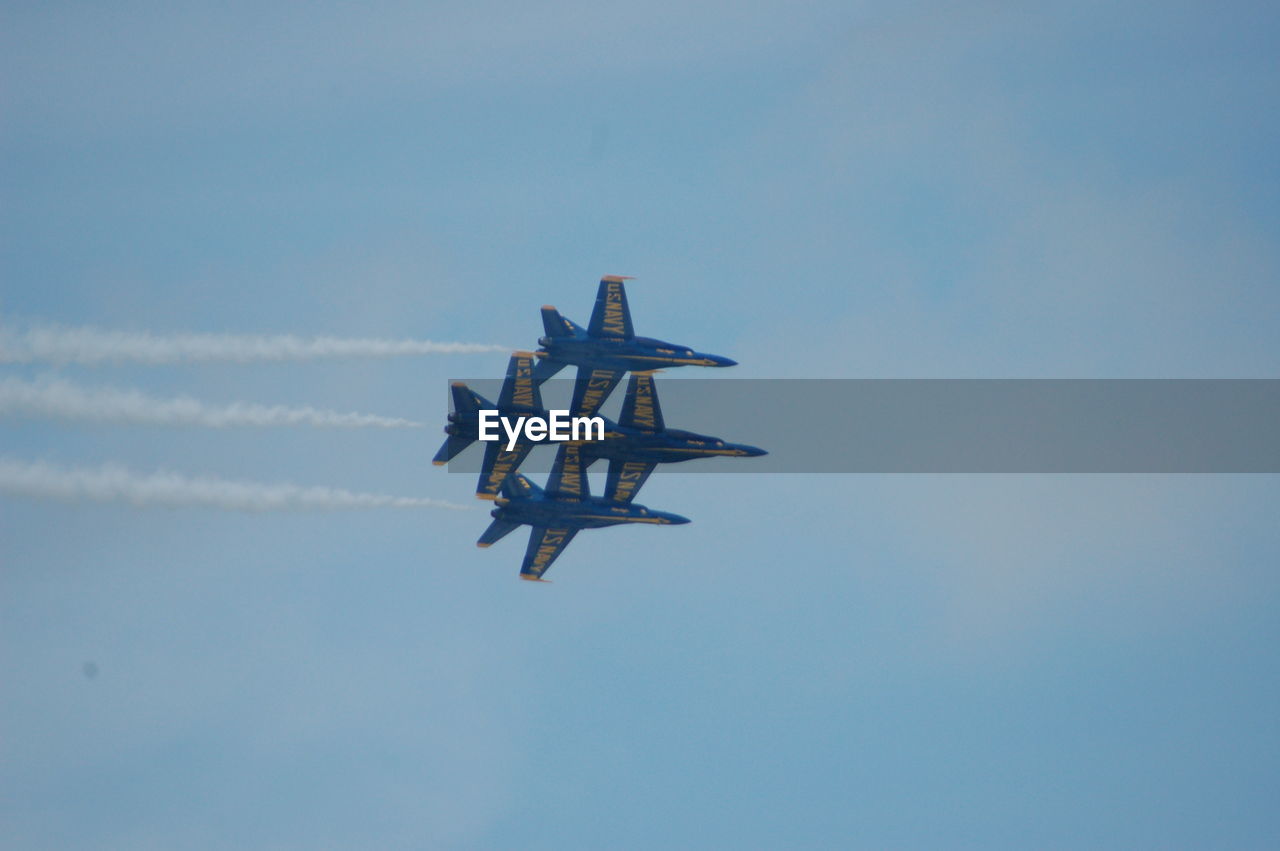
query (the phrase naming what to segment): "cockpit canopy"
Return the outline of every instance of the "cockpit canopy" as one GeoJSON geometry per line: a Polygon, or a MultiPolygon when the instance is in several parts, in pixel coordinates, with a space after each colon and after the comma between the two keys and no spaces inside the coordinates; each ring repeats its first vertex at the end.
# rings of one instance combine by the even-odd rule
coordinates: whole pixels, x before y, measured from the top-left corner
{"type": "Polygon", "coordinates": [[[657,353],[678,357],[691,357],[695,355],[695,351],[686,346],[682,345],[645,337],[636,337],[635,341],[641,344],[651,346],[656,349],[657,353]]]}
{"type": "Polygon", "coordinates": [[[700,446],[706,446],[723,447],[725,442],[717,438],[677,429],[667,429],[666,434],[670,437],[687,442],[693,445],[700,446]]]}

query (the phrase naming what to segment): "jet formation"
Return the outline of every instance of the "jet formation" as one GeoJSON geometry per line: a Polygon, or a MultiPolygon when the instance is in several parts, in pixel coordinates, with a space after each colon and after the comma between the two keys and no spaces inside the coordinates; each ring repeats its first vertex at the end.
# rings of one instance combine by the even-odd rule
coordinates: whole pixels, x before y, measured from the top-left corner
{"type": "Polygon", "coordinates": [[[654,371],[681,366],[727,367],[737,365],[735,360],[635,334],[622,276],[602,277],[589,324],[584,329],[549,305],[542,308],[544,332],[537,351],[512,353],[497,405],[457,381],[451,385],[452,408],[445,430],[448,437],[432,461],[442,466],[480,438],[480,411],[497,411],[501,417],[549,417],[539,391],[543,383],[569,365],[577,368],[570,415],[594,417],[628,371],[630,375],[618,421],[604,419],[604,439],[561,442],[545,488],[540,488],[517,470],[537,443],[527,439],[487,442],[475,496],[495,502],[491,523],[476,543],[480,547],[488,547],[522,525],[532,527],[520,574],[522,579],[539,581],[580,530],[630,523],[677,525],[691,522],[680,515],[653,510],[632,501],[657,465],[708,457],[752,457],[766,454],[764,449],[665,426],[653,376],[654,371]],[[591,496],[586,471],[596,460],[609,461],[604,496],[591,496]]]}

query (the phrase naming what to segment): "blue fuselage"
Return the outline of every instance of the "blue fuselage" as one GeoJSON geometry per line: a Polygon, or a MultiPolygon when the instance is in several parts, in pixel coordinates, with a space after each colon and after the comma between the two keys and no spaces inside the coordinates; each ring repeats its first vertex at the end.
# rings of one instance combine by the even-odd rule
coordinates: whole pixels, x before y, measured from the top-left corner
{"type": "Polygon", "coordinates": [[[635,337],[628,339],[591,337],[585,334],[571,336],[543,337],[538,340],[541,347],[536,353],[537,357],[559,363],[589,368],[602,368],[626,371],[642,371],[690,365],[717,367],[735,366],[737,362],[721,356],[697,352],[684,346],[644,337],[635,337]]]}
{"type": "Polygon", "coordinates": [[[690,522],[687,518],[675,514],[653,510],[633,503],[624,504],[593,496],[585,500],[562,500],[538,496],[530,498],[509,499],[501,497],[496,500],[497,507],[491,511],[491,516],[504,521],[541,527],[583,529],[625,524],[681,525],[690,522]]]}
{"type": "Polygon", "coordinates": [[[606,420],[604,440],[583,442],[581,450],[584,459],[603,459],[660,463],[671,463],[709,457],[754,457],[767,454],[765,450],[749,445],[728,443],[718,438],[675,429],[654,432],[631,428],[606,420]]]}

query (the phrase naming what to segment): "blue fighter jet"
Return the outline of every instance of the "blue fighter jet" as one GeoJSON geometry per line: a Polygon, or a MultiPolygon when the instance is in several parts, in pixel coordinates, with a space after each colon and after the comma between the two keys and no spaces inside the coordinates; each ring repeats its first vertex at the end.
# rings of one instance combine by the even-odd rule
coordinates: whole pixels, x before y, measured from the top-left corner
{"type": "MultiPolygon", "coordinates": [[[[497,406],[460,382],[451,385],[454,409],[444,430],[449,436],[433,459],[434,465],[443,465],[479,438],[479,409],[497,410],[500,416],[512,418],[533,416],[547,418],[550,414],[543,408],[539,386],[533,381],[534,355],[529,352],[516,352],[511,356],[497,406]]],[[[505,440],[487,442],[476,492],[477,498],[495,500],[504,479],[518,468],[535,444],[526,440],[519,441],[508,451],[505,440]]]]}
{"type": "Polygon", "coordinates": [[[534,382],[541,383],[569,364],[579,366],[571,409],[574,415],[593,416],[628,370],[651,370],[689,365],[722,367],[735,366],[736,361],[720,356],[697,352],[685,346],[635,335],[623,282],[626,278],[619,276],[605,276],[600,282],[597,297],[589,325],[585,329],[563,316],[553,306],[543,306],[542,313],[545,335],[539,339],[538,363],[534,371],[534,382]]]}
{"type": "Polygon", "coordinates": [[[652,373],[635,371],[630,377],[618,423],[605,419],[604,440],[581,443],[584,470],[601,457],[610,459],[605,498],[624,503],[630,502],[653,470],[659,463],[673,463],[708,457],[755,457],[767,454],[765,450],[749,445],[728,443],[719,438],[665,427],[652,373]]]}
{"type": "Polygon", "coordinates": [[[634,503],[623,503],[591,496],[579,452],[579,443],[566,443],[561,445],[545,491],[532,484],[525,476],[517,472],[505,477],[502,492],[491,515],[494,519],[476,543],[480,547],[488,547],[521,525],[528,525],[532,528],[520,575],[523,580],[539,580],[580,529],[603,527],[627,523],[644,523],[656,525],[673,525],[689,523],[688,519],[674,514],[652,510],[634,503]]]}

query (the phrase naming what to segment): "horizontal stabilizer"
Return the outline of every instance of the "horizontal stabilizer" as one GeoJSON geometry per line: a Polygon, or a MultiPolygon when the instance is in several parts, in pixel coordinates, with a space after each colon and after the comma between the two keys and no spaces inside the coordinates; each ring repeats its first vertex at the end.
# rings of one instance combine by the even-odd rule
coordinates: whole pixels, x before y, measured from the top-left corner
{"type": "Polygon", "coordinates": [[[480,537],[477,542],[478,547],[488,547],[519,527],[521,524],[499,519],[494,519],[490,525],[480,537]]]}
{"type": "Polygon", "coordinates": [[[432,463],[437,466],[446,464],[475,441],[472,438],[454,435],[450,435],[446,441],[441,447],[434,457],[432,463]]]}

